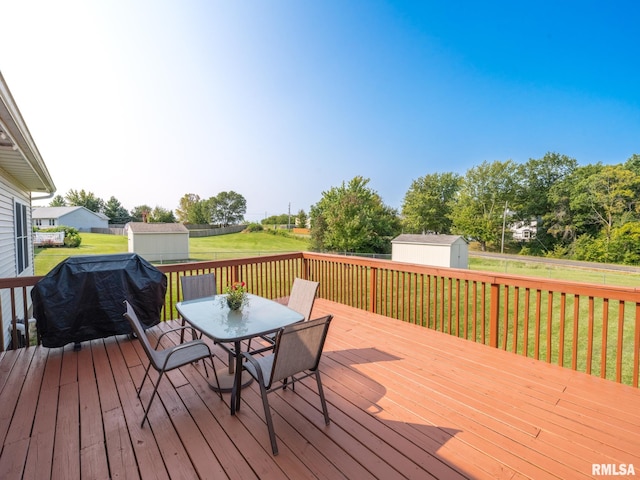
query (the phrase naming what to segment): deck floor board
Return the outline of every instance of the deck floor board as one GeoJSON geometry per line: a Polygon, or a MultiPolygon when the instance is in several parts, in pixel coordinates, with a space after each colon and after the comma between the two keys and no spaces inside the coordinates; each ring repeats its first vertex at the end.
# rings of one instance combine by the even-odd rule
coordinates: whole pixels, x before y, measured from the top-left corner
{"type": "MultiPolygon", "coordinates": [[[[334,315],[321,366],[331,425],[325,426],[313,377],[297,383],[295,393],[289,389],[269,395],[280,454],[272,456],[259,390],[255,383],[243,390],[241,409],[234,418],[229,413],[229,393],[222,400],[209,387],[202,362],[171,372],[162,381],[144,428],[139,426],[153,386],[148,380],[138,400],[135,389],[143,377],[146,359],[138,341],[122,336],[84,342],[79,353],[70,344],[63,348],[32,347],[3,353],[0,357],[0,479],[36,478],[95,479],[121,478],[364,479],[545,479],[592,479],[592,464],[631,464],[640,475],[640,390],[633,388],[363,311],[320,299],[315,304],[313,316],[334,315]]],[[[224,367],[229,360],[220,347],[207,340],[216,354],[216,367],[224,367]]],[[[153,337],[178,324],[170,321],[148,331],[153,337]]],[[[163,346],[179,341],[176,332],[163,337],[163,346]]]]}

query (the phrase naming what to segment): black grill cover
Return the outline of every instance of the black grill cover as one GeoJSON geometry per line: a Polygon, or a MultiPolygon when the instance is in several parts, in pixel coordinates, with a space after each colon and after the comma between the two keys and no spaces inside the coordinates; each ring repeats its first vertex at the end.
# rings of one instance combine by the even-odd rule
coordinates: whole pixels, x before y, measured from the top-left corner
{"type": "Polygon", "coordinates": [[[167,279],[165,275],[137,254],[115,254],[113,255],[81,256],[70,257],[59,264],[35,285],[31,293],[35,318],[44,347],[60,347],[72,342],[78,343],[83,341],[115,335],[132,333],[129,323],[123,316],[125,309],[123,301],[128,299],[146,329],[159,323],[167,286],[167,279]]]}

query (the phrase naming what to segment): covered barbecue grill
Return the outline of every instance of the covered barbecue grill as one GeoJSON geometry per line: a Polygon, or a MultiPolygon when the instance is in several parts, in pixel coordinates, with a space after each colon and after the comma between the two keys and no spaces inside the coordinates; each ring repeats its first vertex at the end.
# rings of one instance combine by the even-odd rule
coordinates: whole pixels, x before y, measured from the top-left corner
{"type": "Polygon", "coordinates": [[[59,264],[36,284],[31,292],[34,314],[43,347],[60,347],[73,342],[79,347],[79,342],[121,334],[128,334],[132,332],[129,322],[122,316],[125,310],[123,303],[125,299],[131,303],[146,329],[159,323],[167,286],[167,276],[137,254],[123,254],[70,257],[59,264]]]}

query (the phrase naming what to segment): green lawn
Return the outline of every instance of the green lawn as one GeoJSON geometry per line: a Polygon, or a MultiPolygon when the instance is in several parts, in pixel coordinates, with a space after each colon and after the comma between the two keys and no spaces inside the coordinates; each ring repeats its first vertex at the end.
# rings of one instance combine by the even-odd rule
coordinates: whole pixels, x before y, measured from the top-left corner
{"type": "MultiPolygon", "coordinates": [[[[276,235],[266,232],[256,232],[252,233],[241,233],[190,239],[190,261],[216,260],[277,253],[309,250],[309,242],[306,238],[291,236],[276,235]]],[[[514,260],[502,260],[470,257],[469,269],[503,273],[621,286],[636,286],[640,284],[640,274],[567,267],[514,260]]],[[[81,255],[127,253],[127,237],[103,234],[81,233],[82,245],[78,248],[55,247],[35,250],[35,275],[44,275],[60,262],[71,255],[81,255]]]]}
{"type": "MultiPolygon", "coordinates": [[[[275,235],[267,232],[256,232],[252,233],[240,233],[190,239],[189,244],[191,261],[201,261],[243,257],[286,252],[303,251],[308,250],[308,239],[292,236],[275,235]]],[[[87,255],[124,253],[128,252],[128,241],[126,236],[120,236],[104,234],[81,233],[82,242],[79,248],[56,247],[35,249],[35,275],[45,275],[60,262],[72,255],[87,255]]]]}
{"type": "Polygon", "coordinates": [[[547,264],[536,262],[528,262],[524,259],[520,261],[511,259],[507,260],[493,259],[469,256],[469,269],[477,271],[485,271],[535,277],[609,285],[637,287],[640,283],[640,274],[610,270],[595,269],[547,264]]]}

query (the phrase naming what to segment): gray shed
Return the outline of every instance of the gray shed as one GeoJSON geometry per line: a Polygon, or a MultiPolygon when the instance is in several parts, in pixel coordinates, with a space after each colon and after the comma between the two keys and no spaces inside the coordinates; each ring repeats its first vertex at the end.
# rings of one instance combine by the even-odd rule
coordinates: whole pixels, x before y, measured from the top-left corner
{"type": "Polygon", "coordinates": [[[125,225],[125,232],[128,238],[128,252],[140,255],[148,261],[162,262],[163,261],[176,261],[180,260],[185,261],[189,259],[189,231],[183,224],[177,223],[153,223],[131,222],[125,225]]]}
{"type": "Polygon", "coordinates": [[[456,235],[416,234],[402,234],[392,240],[392,260],[395,261],[425,265],[456,268],[468,268],[468,243],[462,236],[456,235]]]}

